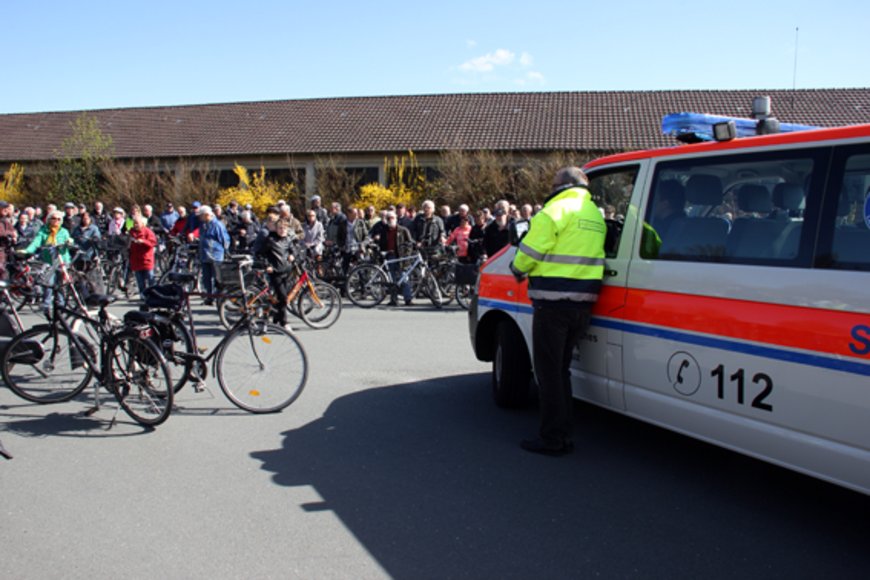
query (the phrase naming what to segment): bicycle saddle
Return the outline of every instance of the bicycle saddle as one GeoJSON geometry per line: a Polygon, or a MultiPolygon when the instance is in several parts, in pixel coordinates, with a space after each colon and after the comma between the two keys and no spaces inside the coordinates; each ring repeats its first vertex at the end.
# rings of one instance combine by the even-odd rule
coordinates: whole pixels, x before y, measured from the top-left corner
{"type": "Polygon", "coordinates": [[[90,307],[105,307],[113,303],[117,299],[113,296],[101,294],[91,294],[85,298],[85,304],[90,307]]]}
{"type": "Polygon", "coordinates": [[[194,274],[177,272],[169,272],[167,275],[167,279],[171,281],[176,283],[183,284],[194,282],[196,280],[196,276],[194,274]]]}

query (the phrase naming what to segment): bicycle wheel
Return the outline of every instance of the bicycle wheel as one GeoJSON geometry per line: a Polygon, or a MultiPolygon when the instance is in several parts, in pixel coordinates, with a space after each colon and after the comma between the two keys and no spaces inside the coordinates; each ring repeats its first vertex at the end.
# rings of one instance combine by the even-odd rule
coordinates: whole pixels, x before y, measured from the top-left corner
{"type": "Polygon", "coordinates": [[[193,340],[189,331],[183,321],[170,315],[166,316],[161,315],[160,319],[151,323],[157,334],[156,339],[160,341],[159,346],[166,360],[173,382],[173,390],[176,394],[189,380],[196,380],[190,376],[194,362],[190,357],[181,355],[194,355],[193,340]]]}
{"type": "Polygon", "coordinates": [[[383,301],[387,293],[388,281],[386,274],[378,267],[371,264],[362,264],[355,267],[349,272],[346,283],[347,294],[353,304],[362,308],[371,308],[383,301]]]}
{"type": "Polygon", "coordinates": [[[341,315],[342,303],[340,292],[333,286],[321,281],[312,281],[316,295],[316,300],[308,286],[302,289],[296,301],[295,313],[310,327],[316,329],[324,329],[333,325],[341,315]]]}
{"type": "Polygon", "coordinates": [[[259,321],[241,327],[232,333],[223,344],[218,352],[215,364],[216,375],[221,389],[230,401],[239,408],[254,413],[268,413],[280,411],[295,401],[301,393],[307,381],[307,356],[300,342],[290,333],[280,326],[259,321]]]}
{"type": "Polygon", "coordinates": [[[455,274],[451,264],[447,263],[435,270],[430,271],[438,283],[441,293],[441,305],[449,305],[456,296],[457,288],[455,281],[455,274]]]}
{"type": "Polygon", "coordinates": [[[145,426],[154,426],[163,423],[171,413],[173,398],[173,385],[170,372],[165,360],[158,347],[151,341],[140,337],[136,331],[127,331],[112,337],[107,356],[105,375],[110,382],[109,387],[126,413],[136,422],[145,426]]]}
{"type": "Polygon", "coordinates": [[[440,285],[437,280],[433,275],[431,271],[426,271],[425,276],[424,274],[423,288],[430,300],[435,307],[440,309],[445,303],[440,285]]]}
{"type": "Polygon", "coordinates": [[[221,323],[227,330],[231,329],[242,317],[242,308],[243,304],[250,303],[249,310],[249,316],[253,318],[267,318],[271,310],[272,305],[269,301],[270,295],[264,293],[261,297],[262,288],[256,286],[252,286],[246,289],[244,296],[240,293],[218,301],[218,312],[221,323]],[[251,301],[257,296],[260,296],[252,304],[251,301]]]}
{"type": "Polygon", "coordinates": [[[456,285],[455,294],[456,300],[460,307],[466,310],[470,309],[470,304],[474,290],[474,286],[466,284],[456,285]]]}
{"type": "MultiPolygon", "coordinates": [[[[16,395],[31,402],[42,403],[51,403],[69,400],[85,389],[93,375],[91,368],[85,362],[84,357],[69,333],[63,328],[54,328],[49,325],[38,325],[12,339],[4,352],[0,366],[5,383],[16,395]]],[[[90,350],[92,358],[96,351],[95,347],[83,337],[77,337],[84,348],[90,350]]]]}

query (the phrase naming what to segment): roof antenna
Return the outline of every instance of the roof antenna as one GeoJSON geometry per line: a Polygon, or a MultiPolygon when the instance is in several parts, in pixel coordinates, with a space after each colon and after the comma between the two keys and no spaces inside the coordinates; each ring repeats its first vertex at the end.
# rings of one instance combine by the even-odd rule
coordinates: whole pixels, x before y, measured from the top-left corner
{"type": "Polygon", "coordinates": [[[799,27],[795,27],[794,57],[793,78],[792,94],[791,95],[791,105],[790,116],[794,117],[795,111],[795,103],[796,83],[796,79],[798,63],[798,49],[799,31],[799,27]]]}

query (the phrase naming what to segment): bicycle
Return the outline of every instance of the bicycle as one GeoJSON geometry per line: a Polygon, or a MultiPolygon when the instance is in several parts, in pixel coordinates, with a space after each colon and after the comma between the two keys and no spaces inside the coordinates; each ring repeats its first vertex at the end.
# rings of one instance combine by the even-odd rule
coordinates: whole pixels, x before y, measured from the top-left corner
{"type": "Polygon", "coordinates": [[[0,336],[12,338],[24,331],[23,324],[16,308],[15,301],[10,293],[10,283],[4,280],[0,280],[0,336]]]}
{"type": "MultiPolygon", "coordinates": [[[[341,293],[333,286],[315,278],[295,259],[293,263],[295,281],[287,296],[287,307],[290,313],[299,318],[309,327],[315,329],[324,329],[333,325],[341,315],[342,307],[341,293]]],[[[237,272],[232,269],[238,267],[232,262],[224,262],[216,270],[219,285],[226,289],[232,290],[232,294],[218,302],[219,317],[225,328],[230,328],[237,320],[239,310],[244,301],[248,310],[256,317],[267,318],[272,308],[277,306],[273,299],[265,273],[261,268],[245,267],[246,272],[242,274],[245,284],[244,291],[238,284],[237,272]]]]}
{"type": "Polygon", "coordinates": [[[434,306],[441,309],[443,303],[441,289],[418,249],[408,256],[389,259],[384,259],[383,264],[363,263],[352,268],[347,277],[347,295],[354,304],[362,308],[371,308],[381,303],[387,295],[400,289],[406,283],[411,284],[411,296],[416,297],[425,292],[434,306]],[[407,263],[398,278],[393,277],[391,265],[399,265],[407,263]]]}
{"type": "Polygon", "coordinates": [[[34,308],[40,303],[41,297],[36,286],[35,279],[43,274],[48,267],[45,263],[35,259],[31,260],[23,258],[13,252],[9,267],[9,292],[19,308],[26,306],[34,308]]]}
{"type": "Polygon", "coordinates": [[[149,338],[153,330],[146,326],[116,326],[106,310],[115,298],[104,295],[92,295],[88,302],[99,309],[98,317],[94,318],[80,308],[71,308],[65,305],[61,286],[71,283],[56,247],[46,247],[53,254],[54,262],[48,275],[38,283],[53,286],[52,305],[47,324],[38,325],[12,338],[0,361],[0,372],[4,381],[13,393],[26,400],[41,404],[67,401],[79,395],[94,379],[94,406],[85,414],[91,414],[100,408],[98,393],[100,386],[110,391],[126,414],[139,424],[151,427],[161,424],[170,415],[173,399],[170,372],[161,351],[149,338]],[[87,326],[99,341],[98,346],[73,328],[67,317],[87,326]]]}
{"type": "Polygon", "coordinates": [[[197,243],[186,242],[181,238],[169,238],[166,252],[170,258],[164,264],[162,268],[162,273],[158,279],[158,284],[163,285],[170,283],[169,276],[172,273],[188,273],[192,275],[192,279],[186,283],[186,289],[192,291],[199,291],[199,275],[201,266],[197,257],[198,247],[197,243]]]}
{"type": "MultiPolygon", "coordinates": [[[[192,295],[218,299],[229,295],[186,291],[184,285],[192,282],[192,274],[172,273],[168,275],[171,284],[154,286],[146,290],[144,298],[146,306],[168,314],[169,326],[154,325],[161,347],[166,356],[179,370],[181,378],[174,388],[179,390],[188,382],[194,382],[197,392],[203,389],[210,362],[221,389],[229,401],[239,408],[252,413],[267,413],[278,412],[293,403],[300,395],[307,381],[308,371],[307,355],[298,339],[282,327],[253,316],[247,304],[242,302],[238,319],[215,347],[206,354],[200,352],[190,301],[192,295]]],[[[242,268],[250,265],[250,259],[239,263],[239,284],[244,288],[242,268]]],[[[135,313],[128,313],[128,317],[135,318],[135,313]]]]}

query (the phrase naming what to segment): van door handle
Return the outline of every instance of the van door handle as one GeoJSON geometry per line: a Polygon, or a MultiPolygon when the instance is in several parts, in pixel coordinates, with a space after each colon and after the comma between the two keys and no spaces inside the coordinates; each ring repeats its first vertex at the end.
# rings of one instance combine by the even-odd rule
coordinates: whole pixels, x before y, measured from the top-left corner
{"type": "Polygon", "coordinates": [[[618,275],[618,271],[617,271],[613,269],[605,269],[604,274],[606,276],[610,277],[614,277],[618,275]]]}

